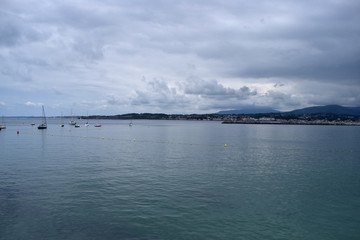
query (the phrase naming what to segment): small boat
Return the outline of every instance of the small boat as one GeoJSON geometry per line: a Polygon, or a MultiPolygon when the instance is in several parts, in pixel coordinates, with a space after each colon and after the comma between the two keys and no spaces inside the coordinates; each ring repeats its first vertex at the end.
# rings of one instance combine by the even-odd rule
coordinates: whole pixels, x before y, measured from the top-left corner
{"type": "Polygon", "coordinates": [[[31,126],[34,126],[35,124],[36,123],[31,123],[31,126]]]}
{"type": "Polygon", "coordinates": [[[2,123],[0,125],[0,131],[2,129],[6,129],[6,127],[4,121],[4,117],[2,117],[2,123]]]}
{"type": "Polygon", "coordinates": [[[93,126],[97,127],[101,127],[102,125],[100,124],[96,124],[93,126]]]}
{"type": "Polygon", "coordinates": [[[76,121],[72,120],[70,122],[69,120],[69,125],[76,125],[76,121]]]}
{"type": "Polygon", "coordinates": [[[73,120],[73,114],[71,109],[71,120],[69,121],[69,125],[76,125],[76,121],[73,120]]]}
{"type": "Polygon", "coordinates": [[[45,115],[44,106],[42,106],[42,113],[43,123],[38,126],[38,129],[47,129],[47,123],[45,115]]]}
{"type": "Polygon", "coordinates": [[[63,113],[61,111],[61,122],[60,127],[64,127],[63,120],[63,113]]]}
{"type": "Polygon", "coordinates": [[[129,124],[130,127],[133,125],[132,120],[129,124]]]}
{"type": "MultiPolygon", "coordinates": [[[[87,121],[85,124],[86,127],[90,126],[89,125],[88,120],[87,121]]],[[[87,119],[89,119],[89,116],[87,111],[87,119]]]]}
{"type": "Polygon", "coordinates": [[[47,124],[43,124],[45,123],[41,124],[38,126],[38,129],[47,129],[47,124]]]}
{"type": "Polygon", "coordinates": [[[77,128],[79,128],[81,126],[78,124],[73,125],[77,128]]]}

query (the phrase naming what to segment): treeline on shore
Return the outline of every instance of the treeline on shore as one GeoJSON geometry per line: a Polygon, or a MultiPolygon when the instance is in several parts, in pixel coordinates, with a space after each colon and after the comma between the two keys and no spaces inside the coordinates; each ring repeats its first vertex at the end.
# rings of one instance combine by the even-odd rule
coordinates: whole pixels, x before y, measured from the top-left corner
{"type": "Polygon", "coordinates": [[[335,114],[306,114],[300,115],[285,113],[272,113],[250,114],[187,114],[175,114],[153,113],[127,113],[129,114],[115,115],[100,115],[84,116],[78,117],[84,119],[119,119],[126,120],[137,119],[160,120],[220,120],[218,121],[225,120],[231,118],[243,118],[250,117],[255,119],[266,118],[282,119],[287,120],[293,119],[304,120],[313,120],[346,121],[360,121],[360,116],[347,115],[335,114]]]}

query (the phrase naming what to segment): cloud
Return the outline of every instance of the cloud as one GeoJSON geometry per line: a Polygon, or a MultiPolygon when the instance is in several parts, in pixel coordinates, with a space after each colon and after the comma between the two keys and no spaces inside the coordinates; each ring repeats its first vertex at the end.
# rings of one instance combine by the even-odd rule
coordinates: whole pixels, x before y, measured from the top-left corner
{"type": "Polygon", "coordinates": [[[290,110],[302,107],[301,103],[303,103],[301,98],[300,100],[296,95],[295,95],[290,92],[285,92],[273,90],[269,90],[258,100],[259,105],[271,106],[275,106],[276,109],[282,110],[286,110],[290,109],[290,110]]]}
{"type": "Polygon", "coordinates": [[[180,112],[194,112],[194,110],[208,111],[231,105],[235,102],[237,106],[247,101],[258,94],[255,90],[250,90],[250,87],[244,86],[238,89],[228,88],[225,87],[216,80],[204,80],[198,77],[189,77],[181,83],[176,83],[172,85],[165,80],[157,79],[150,81],[142,80],[145,84],[146,88],[140,90],[136,90],[130,101],[132,106],[153,107],[180,112]]]}
{"type": "Polygon", "coordinates": [[[235,89],[227,87],[227,88],[222,85],[215,80],[210,80],[206,81],[195,77],[191,77],[187,79],[185,86],[183,86],[185,94],[196,95],[206,98],[211,98],[221,100],[234,99],[241,100],[246,99],[257,94],[256,90],[251,91],[249,87],[244,86],[239,89],[235,89]]]}
{"type": "MultiPolygon", "coordinates": [[[[26,22],[27,19],[23,17],[3,9],[4,10],[0,10],[0,47],[13,47],[19,45],[41,40],[42,38],[41,33],[37,31],[34,27],[26,22]]],[[[1,3],[0,6],[1,8],[1,3]]]]}
{"type": "Polygon", "coordinates": [[[107,95],[106,98],[106,103],[110,105],[121,105],[128,104],[128,100],[125,100],[124,98],[112,93],[112,94],[107,95]]]}
{"type": "Polygon", "coordinates": [[[36,103],[28,101],[28,102],[25,103],[26,106],[41,106],[45,104],[41,103],[36,103]]]}
{"type": "MultiPolygon", "coordinates": [[[[180,1],[102,1],[98,0],[62,1],[6,1],[0,1],[0,63],[1,95],[6,101],[10,114],[21,115],[29,109],[17,107],[29,99],[49,105],[62,104],[64,113],[73,106],[102,109],[103,113],[117,111],[195,112],[246,105],[257,105],[284,108],[335,103],[346,105],[358,105],[360,78],[360,31],[358,26],[360,2],[355,0],[341,1],[300,1],[292,2],[281,0],[268,1],[260,0],[254,2],[242,0],[180,1]],[[151,81],[142,81],[141,76],[147,76],[151,81]]],[[[55,116],[58,108],[53,107],[55,116]]]]}
{"type": "Polygon", "coordinates": [[[168,83],[163,80],[153,79],[152,81],[148,81],[144,80],[145,85],[146,83],[146,88],[142,90],[135,90],[134,94],[130,100],[130,104],[133,106],[150,107],[160,110],[162,109],[168,111],[172,110],[174,111],[178,111],[182,108],[186,112],[186,107],[191,104],[191,100],[182,93],[177,90],[176,87],[171,87],[168,83]]]}

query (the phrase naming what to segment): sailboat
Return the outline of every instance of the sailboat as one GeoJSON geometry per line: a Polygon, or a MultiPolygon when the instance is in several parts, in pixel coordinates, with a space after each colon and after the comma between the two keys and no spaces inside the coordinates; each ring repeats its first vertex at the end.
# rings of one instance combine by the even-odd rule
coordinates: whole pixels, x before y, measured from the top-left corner
{"type": "Polygon", "coordinates": [[[72,110],[71,113],[71,120],[69,121],[69,125],[76,125],[76,121],[73,120],[72,110]]]}
{"type": "Polygon", "coordinates": [[[85,124],[86,127],[90,126],[89,125],[88,121],[89,117],[88,112],[87,115],[87,122],[85,124]]]}
{"type": "Polygon", "coordinates": [[[70,122],[69,120],[69,125],[76,125],[76,121],[72,120],[70,122]]]}
{"type": "Polygon", "coordinates": [[[64,127],[63,120],[63,113],[61,111],[61,122],[60,126],[63,127],[64,127]]]}
{"type": "Polygon", "coordinates": [[[38,126],[38,129],[47,129],[47,123],[46,119],[45,114],[44,106],[42,106],[42,113],[43,123],[38,126]]]}
{"type": "Polygon", "coordinates": [[[4,117],[2,117],[2,123],[0,125],[0,130],[5,129],[6,129],[6,127],[4,121],[4,117]]]}

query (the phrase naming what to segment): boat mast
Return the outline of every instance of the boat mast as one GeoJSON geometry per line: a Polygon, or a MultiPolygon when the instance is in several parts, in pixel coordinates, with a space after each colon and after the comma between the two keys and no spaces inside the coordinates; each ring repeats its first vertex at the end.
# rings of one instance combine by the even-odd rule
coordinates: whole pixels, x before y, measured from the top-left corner
{"type": "Polygon", "coordinates": [[[45,116],[45,112],[43,104],[42,107],[42,111],[43,119],[43,123],[47,124],[46,117],[45,116]]]}

